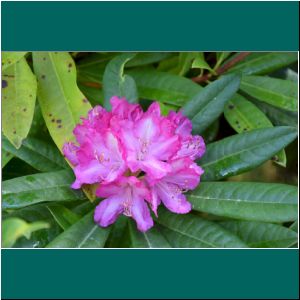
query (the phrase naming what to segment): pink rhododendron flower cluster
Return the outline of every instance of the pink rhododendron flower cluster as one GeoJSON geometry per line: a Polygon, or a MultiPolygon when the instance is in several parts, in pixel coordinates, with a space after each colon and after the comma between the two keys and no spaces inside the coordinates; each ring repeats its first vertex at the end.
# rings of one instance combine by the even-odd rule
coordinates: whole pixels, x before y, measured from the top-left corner
{"type": "Polygon", "coordinates": [[[76,190],[84,184],[92,184],[99,183],[96,195],[105,199],[96,207],[94,219],[99,225],[105,227],[115,222],[118,216],[122,214],[131,217],[135,220],[140,231],[146,231],[154,225],[149,209],[150,207],[157,217],[157,208],[162,203],[171,211],[175,213],[188,213],[192,207],[185,197],[184,192],[195,188],[199,183],[203,171],[194,161],[205,153],[205,145],[201,136],[192,135],[192,122],[180,113],[172,111],[166,116],[162,116],[158,102],[153,102],[145,113],[139,104],[130,104],[124,99],[112,97],[111,101],[112,109],[110,113],[100,106],[97,106],[88,113],[88,117],[82,120],[82,124],[77,125],[73,132],[78,144],[66,143],[63,148],[64,154],[74,167],[76,179],[72,186],[76,190]]]}

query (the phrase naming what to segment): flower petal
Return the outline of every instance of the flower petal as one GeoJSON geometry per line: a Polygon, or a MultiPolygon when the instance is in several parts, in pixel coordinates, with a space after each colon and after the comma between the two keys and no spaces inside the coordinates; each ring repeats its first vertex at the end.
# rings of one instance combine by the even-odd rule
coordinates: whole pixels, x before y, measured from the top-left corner
{"type": "Polygon", "coordinates": [[[75,144],[71,142],[68,142],[63,145],[63,152],[64,156],[68,159],[73,166],[77,165],[78,163],[78,159],[76,153],[78,151],[79,147],[75,145],[75,144]]]}
{"type": "Polygon", "coordinates": [[[150,211],[146,203],[142,198],[137,197],[133,199],[133,204],[131,210],[132,216],[136,222],[137,226],[140,231],[144,232],[151,228],[154,224],[152,217],[151,219],[150,211]]]}
{"type": "Polygon", "coordinates": [[[186,199],[186,198],[181,192],[176,185],[169,184],[163,183],[159,183],[161,184],[156,185],[155,189],[157,190],[158,195],[165,206],[171,211],[175,213],[182,214],[184,214],[190,212],[192,208],[192,205],[186,199]]]}
{"type": "Polygon", "coordinates": [[[110,225],[115,222],[117,218],[123,211],[122,199],[119,198],[121,197],[114,196],[116,197],[111,197],[104,200],[100,202],[100,204],[96,207],[94,215],[94,221],[103,227],[106,227],[110,225]]]}

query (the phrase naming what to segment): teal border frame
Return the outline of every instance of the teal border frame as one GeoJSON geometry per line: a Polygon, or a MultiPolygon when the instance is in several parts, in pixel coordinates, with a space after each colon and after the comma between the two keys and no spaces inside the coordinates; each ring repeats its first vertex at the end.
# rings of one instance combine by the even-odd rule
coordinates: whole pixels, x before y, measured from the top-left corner
{"type": "MultiPolygon", "coordinates": [[[[277,2],[120,2],[12,2],[2,1],[1,5],[2,15],[2,51],[57,51],[229,51],[299,51],[299,2],[277,2]]],[[[121,298],[126,299],[149,298],[184,299],[227,299],[250,298],[297,299],[299,295],[299,256],[298,249],[275,250],[206,250],[202,249],[148,250],[127,249],[85,250],[27,249],[21,250],[5,249],[1,251],[2,268],[2,299],[70,298],[79,299],[121,298]]]]}
{"type": "Polygon", "coordinates": [[[44,299],[48,298],[73,299],[237,299],[298,299],[298,287],[299,275],[298,271],[299,257],[297,249],[275,250],[204,250],[160,250],[156,249],[148,250],[116,250],[112,249],[102,250],[24,250],[2,250],[2,298],[7,299],[44,299]]]}
{"type": "Polygon", "coordinates": [[[299,3],[286,1],[270,2],[263,1],[253,2],[246,1],[218,2],[191,2],[187,1],[169,2],[128,2],[98,2],[80,1],[76,2],[58,1],[12,2],[2,1],[2,50],[27,51],[39,50],[44,51],[54,50],[61,51],[190,51],[194,50],[217,51],[297,51],[299,46],[299,17],[298,13],[299,3]]]}

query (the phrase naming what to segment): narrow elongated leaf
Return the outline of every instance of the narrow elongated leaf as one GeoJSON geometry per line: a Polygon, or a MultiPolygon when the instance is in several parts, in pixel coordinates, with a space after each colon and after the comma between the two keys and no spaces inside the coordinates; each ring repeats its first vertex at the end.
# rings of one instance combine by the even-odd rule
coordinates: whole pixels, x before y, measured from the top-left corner
{"type": "Polygon", "coordinates": [[[91,108],[91,106],[85,97],[80,91],[76,83],[76,68],[72,58],[67,52],[33,52],[33,59],[34,71],[38,78],[38,99],[46,124],[53,139],[60,151],[62,151],[62,147],[65,142],[75,140],[72,132],[76,124],[80,122],[80,117],[84,117],[91,108]]]}
{"type": "Polygon", "coordinates": [[[38,170],[44,172],[60,170],[64,168],[68,168],[67,164],[60,153],[56,147],[50,144],[38,139],[28,137],[27,139],[23,141],[21,149],[16,149],[12,146],[6,138],[2,138],[2,147],[10,153],[26,162],[33,167],[38,170]]]}
{"type": "Polygon", "coordinates": [[[56,201],[68,201],[81,200],[85,199],[84,195],[79,191],[72,190],[70,186],[74,179],[74,177],[71,171],[56,171],[58,172],[53,172],[30,175],[7,180],[2,183],[2,208],[19,208],[41,202],[56,201]]]}
{"type": "Polygon", "coordinates": [[[265,53],[261,52],[259,53],[253,53],[248,56],[242,61],[238,64],[229,70],[228,72],[232,72],[241,73],[244,75],[258,75],[267,74],[272,72],[283,67],[291,64],[297,61],[298,57],[296,52],[290,52],[292,53],[284,52],[273,52],[265,53]]]}
{"type": "Polygon", "coordinates": [[[297,127],[298,125],[298,113],[281,109],[273,106],[254,99],[251,99],[251,103],[252,102],[264,112],[272,122],[274,125],[281,126],[290,126],[297,127]]]}
{"type": "Polygon", "coordinates": [[[136,223],[135,225],[132,221],[128,223],[128,227],[130,242],[130,247],[133,248],[171,248],[171,246],[159,230],[159,229],[155,227],[155,226],[146,232],[139,232],[136,227],[136,223]]]}
{"type": "Polygon", "coordinates": [[[158,71],[145,69],[146,70],[135,70],[127,71],[128,74],[133,77],[137,85],[140,98],[143,98],[151,100],[155,100],[169,104],[180,106],[186,102],[201,90],[201,86],[197,84],[186,78],[180,76],[158,71]]]}
{"type": "Polygon", "coordinates": [[[27,52],[2,52],[2,72],[6,70],[6,69],[10,67],[23,58],[27,52]]]}
{"type": "Polygon", "coordinates": [[[13,246],[19,237],[24,236],[28,239],[30,238],[32,232],[50,227],[48,223],[42,221],[36,222],[30,224],[21,219],[17,218],[9,218],[5,220],[4,219],[2,226],[2,244],[4,248],[8,248],[13,246]]]}
{"type": "Polygon", "coordinates": [[[130,60],[135,57],[136,53],[125,53],[112,59],[107,65],[104,74],[103,80],[104,100],[104,105],[108,110],[111,106],[109,102],[112,96],[125,97],[129,102],[133,103],[138,101],[138,97],[136,85],[134,79],[128,75],[124,74],[124,68],[126,63],[130,60]]]}
{"type": "Polygon", "coordinates": [[[13,155],[5,150],[3,148],[3,141],[2,143],[1,158],[1,166],[2,168],[6,166],[5,165],[13,158],[13,155]]]}
{"type": "Polygon", "coordinates": [[[104,245],[109,233],[110,228],[102,228],[98,225],[94,223],[93,217],[94,211],[91,211],[77,222],[70,227],[51,242],[47,246],[47,248],[102,248],[104,245]]]}
{"type": "Polygon", "coordinates": [[[129,220],[127,216],[122,215],[118,217],[118,218],[114,224],[112,224],[110,232],[105,245],[105,248],[126,248],[130,247],[130,240],[129,236],[127,232],[128,227],[127,224],[129,220]]]}
{"type": "Polygon", "coordinates": [[[240,134],[234,135],[208,145],[205,154],[198,163],[204,168],[205,173],[202,175],[201,179],[207,181],[216,180],[239,174],[248,170],[253,169],[272,157],[294,140],[297,136],[297,132],[293,127],[283,126],[278,127],[258,129],[240,134]]]}
{"type": "Polygon", "coordinates": [[[54,204],[56,205],[51,205],[47,206],[49,210],[53,217],[60,227],[64,230],[68,229],[69,227],[78,221],[79,221],[80,217],[80,216],[76,214],[67,208],[62,205],[54,204]]]}
{"type": "Polygon", "coordinates": [[[171,53],[165,52],[140,52],[142,53],[137,53],[137,55],[132,59],[126,63],[126,67],[133,67],[142,66],[154,63],[156,63],[165,59],[171,56],[171,53]]]}
{"type": "Polygon", "coordinates": [[[196,133],[201,133],[213,123],[219,116],[223,112],[225,103],[233,96],[239,87],[240,81],[239,76],[235,75],[227,75],[222,77],[218,80],[210,84],[201,91],[185,104],[182,109],[184,114],[192,120],[193,126],[193,131],[196,133]]]}
{"type": "Polygon", "coordinates": [[[245,92],[251,96],[259,100],[280,108],[292,111],[297,111],[298,105],[298,98],[297,94],[298,92],[298,88],[297,84],[291,81],[273,78],[268,77],[256,76],[244,76],[241,83],[241,90],[245,92]]]}
{"type": "Polygon", "coordinates": [[[25,58],[22,58],[13,65],[5,70],[2,75],[2,129],[4,134],[13,145],[18,149],[21,145],[22,141],[28,134],[33,119],[37,85],[35,76],[33,74],[25,58]]]}
{"type": "MultiPolygon", "coordinates": [[[[250,131],[255,129],[273,127],[272,123],[267,117],[259,108],[239,94],[235,94],[233,97],[225,106],[224,114],[226,119],[232,127],[239,133],[246,131],[250,131]]],[[[286,157],[285,152],[286,151],[282,150],[276,155],[277,159],[275,162],[283,166],[286,166],[286,157]]]]}
{"type": "Polygon", "coordinates": [[[218,223],[228,230],[232,232],[238,236],[246,243],[253,248],[287,248],[297,242],[297,234],[292,230],[277,224],[272,224],[261,222],[237,221],[227,221],[218,223]]]}
{"type": "Polygon", "coordinates": [[[201,183],[198,188],[188,194],[188,199],[193,205],[193,209],[198,211],[205,212],[220,216],[253,221],[274,222],[282,222],[293,221],[297,219],[297,187],[284,184],[280,184],[243,182],[208,182],[206,183],[201,183]]]}
{"type": "Polygon", "coordinates": [[[191,214],[183,215],[173,214],[164,210],[160,210],[157,222],[162,225],[161,230],[164,235],[172,246],[177,248],[241,248],[248,246],[236,236],[215,223],[202,219],[201,218],[191,214]]]}

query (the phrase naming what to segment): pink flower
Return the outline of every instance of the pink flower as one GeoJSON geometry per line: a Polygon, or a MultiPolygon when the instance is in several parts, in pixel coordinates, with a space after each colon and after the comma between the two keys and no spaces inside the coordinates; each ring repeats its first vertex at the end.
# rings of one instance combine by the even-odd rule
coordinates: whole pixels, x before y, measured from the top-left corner
{"type": "Polygon", "coordinates": [[[97,196],[106,198],[97,207],[95,211],[94,218],[95,222],[101,226],[106,227],[115,222],[116,218],[121,214],[131,217],[136,221],[138,229],[141,231],[146,231],[153,226],[153,219],[151,218],[150,211],[145,201],[150,201],[150,195],[149,191],[143,182],[133,176],[128,177],[122,177],[116,182],[104,185],[100,185],[96,192],[97,196]]]}
{"type": "Polygon", "coordinates": [[[183,193],[189,190],[193,189],[198,185],[200,181],[200,177],[203,173],[203,170],[198,166],[189,158],[179,158],[181,159],[174,160],[170,162],[172,169],[165,177],[159,180],[153,180],[149,177],[146,177],[150,187],[152,194],[152,200],[151,202],[153,210],[157,216],[157,208],[161,202],[172,212],[181,214],[188,213],[192,209],[191,204],[187,201],[185,196],[183,193]]]}
{"type": "Polygon", "coordinates": [[[77,143],[68,142],[64,144],[63,153],[73,166],[76,179],[71,187],[78,189],[84,184],[98,184],[96,195],[104,198],[96,208],[94,218],[96,223],[104,227],[111,225],[121,213],[136,220],[139,231],[145,231],[153,226],[153,222],[148,205],[149,205],[157,216],[157,208],[162,203],[171,211],[175,213],[188,213],[192,208],[183,193],[194,188],[199,184],[203,170],[193,162],[205,153],[205,145],[201,136],[192,136],[192,123],[180,112],[170,112],[167,117],[161,116],[159,104],[154,101],[145,113],[139,104],[130,104],[123,98],[111,97],[112,112],[107,112],[102,106],[97,106],[89,112],[87,118],[82,118],[82,123],[77,125],[74,130],[77,143]]]}
{"type": "Polygon", "coordinates": [[[158,103],[153,103],[148,110],[138,121],[134,122],[129,121],[124,123],[121,129],[120,137],[127,151],[126,161],[129,168],[132,172],[136,172],[140,170],[144,171],[150,176],[154,178],[161,178],[167,174],[171,169],[171,168],[167,161],[180,149],[179,137],[174,132],[171,127],[168,120],[160,116],[160,109],[158,103]]]}

